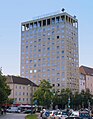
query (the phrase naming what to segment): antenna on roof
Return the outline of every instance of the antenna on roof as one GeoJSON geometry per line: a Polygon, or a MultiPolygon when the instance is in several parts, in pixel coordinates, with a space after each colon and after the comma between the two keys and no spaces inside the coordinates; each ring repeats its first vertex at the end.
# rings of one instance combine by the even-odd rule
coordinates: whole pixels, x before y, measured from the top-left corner
{"type": "Polygon", "coordinates": [[[76,18],[76,16],[74,15],[75,20],[76,18]]]}
{"type": "Polygon", "coordinates": [[[63,7],[61,11],[64,12],[65,10],[63,7]]]}

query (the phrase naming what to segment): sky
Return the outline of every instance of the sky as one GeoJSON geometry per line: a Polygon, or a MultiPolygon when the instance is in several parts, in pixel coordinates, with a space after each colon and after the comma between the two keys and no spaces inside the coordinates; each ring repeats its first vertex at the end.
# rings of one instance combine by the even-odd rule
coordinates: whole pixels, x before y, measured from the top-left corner
{"type": "Polygon", "coordinates": [[[20,75],[20,58],[21,34],[21,23],[26,21],[30,21],[32,18],[46,14],[55,12],[60,11],[61,11],[62,8],[65,8],[65,11],[73,16],[75,15],[77,17],[78,21],[78,26],[79,44],[79,66],[83,65],[89,67],[93,68],[93,0],[1,0],[0,3],[0,67],[2,67],[2,70],[3,74],[8,75],[20,75]]]}

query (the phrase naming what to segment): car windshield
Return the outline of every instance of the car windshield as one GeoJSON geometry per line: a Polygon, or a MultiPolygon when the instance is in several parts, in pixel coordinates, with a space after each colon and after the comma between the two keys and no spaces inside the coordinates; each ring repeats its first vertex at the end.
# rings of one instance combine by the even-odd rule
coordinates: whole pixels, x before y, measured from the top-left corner
{"type": "Polygon", "coordinates": [[[89,114],[87,113],[82,113],[81,112],[80,117],[89,117],[89,114]]]}
{"type": "Polygon", "coordinates": [[[67,115],[67,112],[62,112],[62,115],[67,115]]]}

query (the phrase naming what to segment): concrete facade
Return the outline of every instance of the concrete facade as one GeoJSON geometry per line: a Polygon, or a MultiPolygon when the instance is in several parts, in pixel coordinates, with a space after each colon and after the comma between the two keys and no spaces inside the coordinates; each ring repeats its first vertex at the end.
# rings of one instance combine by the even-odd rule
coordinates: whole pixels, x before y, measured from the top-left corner
{"type": "Polygon", "coordinates": [[[7,83],[9,86],[11,90],[11,95],[10,93],[9,98],[14,99],[13,105],[14,104],[32,104],[32,100],[34,92],[36,91],[37,87],[34,83],[29,80],[25,78],[13,76],[7,76],[7,83]]]}
{"type": "Polygon", "coordinates": [[[79,94],[82,90],[86,91],[86,82],[85,75],[84,75],[80,73],[80,77],[79,84],[79,94]]]}
{"type": "Polygon", "coordinates": [[[80,76],[81,76],[79,86],[79,92],[81,92],[82,88],[85,92],[87,88],[88,89],[89,89],[91,94],[93,94],[93,68],[88,67],[84,66],[82,66],[79,68],[80,76]],[[81,84],[81,82],[82,82],[82,83],[81,84]]]}
{"type": "Polygon", "coordinates": [[[37,84],[40,84],[40,81],[44,79],[50,82],[53,87],[53,90],[58,92],[61,91],[62,88],[69,88],[74,92],[79,90],[79,65],[78,46],[78,21],[74,15],[74,17],[65,12],[60,12],[62,13],[53,14],[55,15],[44,16],[41,18],[35,19],[27,22],[23,22],[21,25],[21,62],[20,73],[22,77],[25,77],[37,84]]]}

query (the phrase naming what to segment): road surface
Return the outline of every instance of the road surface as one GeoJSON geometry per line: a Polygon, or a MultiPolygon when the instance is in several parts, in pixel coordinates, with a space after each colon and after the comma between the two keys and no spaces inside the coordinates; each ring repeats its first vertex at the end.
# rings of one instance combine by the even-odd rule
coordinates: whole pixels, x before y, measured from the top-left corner
{"type": "Polygon", "coordinates": [[[7,113],[7,114],[0,116],[0,119],[25,119],[26,114],[22,114],[12,113],[7,113]]]}

